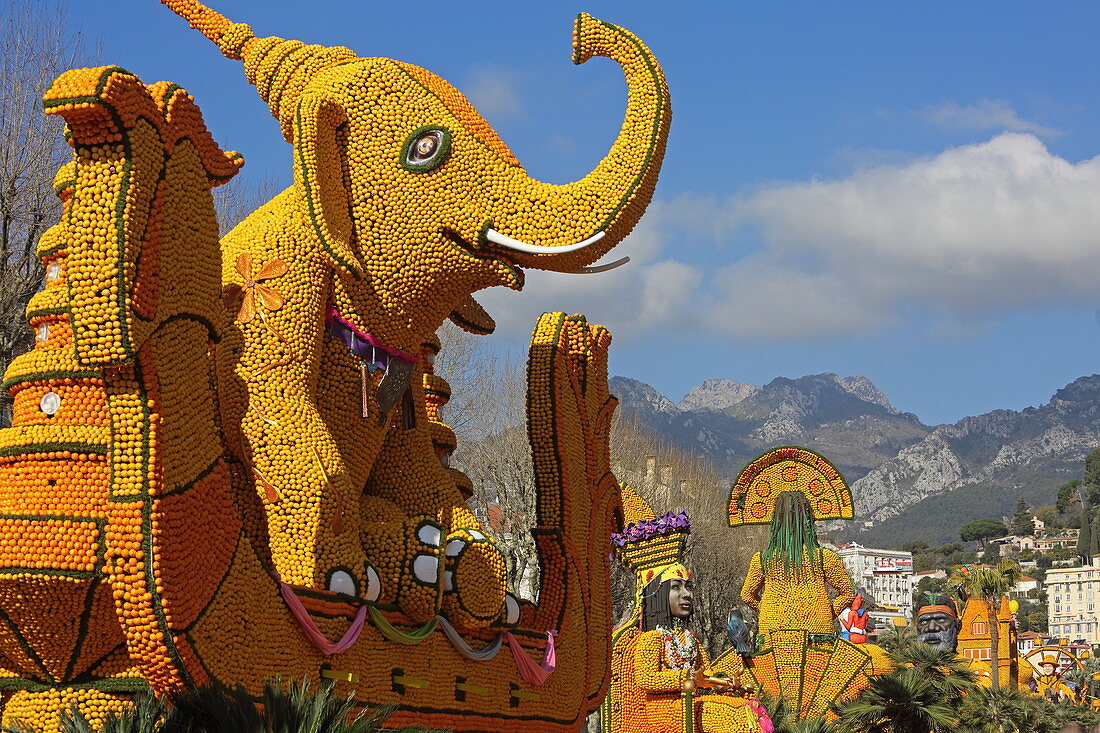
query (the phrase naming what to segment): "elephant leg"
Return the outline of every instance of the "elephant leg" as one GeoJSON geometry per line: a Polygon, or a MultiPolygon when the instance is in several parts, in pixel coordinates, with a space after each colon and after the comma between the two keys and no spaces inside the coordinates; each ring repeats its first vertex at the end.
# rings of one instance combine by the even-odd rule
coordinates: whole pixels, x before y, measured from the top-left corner
{"type": "Polygon", "coordinates": [[[362,500],[364,524],[363,541],[367,556],[377,562],[383,589],[381,603],[384,608],[402,612],[412,623],[425,623],[439,613],[443,581],[442,553],[446,531],[438,507],[439,466],[429,448],[419,445],[414,430],[391,430],[375,463],[362,500]],[[419,457],[424,454],[430,455],[430,461],[419,457]]]}
{"type": "Polygon", "coordinates": [[[244,460],[266,512],[270,546],[274,563],[283,580],[292,585],[364,595],[366,591],[362,569],[368,560],[356,529],[360,526],[358,492],[354,490],[347,470],[332,438],[312,406],[307,404],[269,407],[256,399],[258,408],[244,417],[243,431],[252,454],[244,460]]]}

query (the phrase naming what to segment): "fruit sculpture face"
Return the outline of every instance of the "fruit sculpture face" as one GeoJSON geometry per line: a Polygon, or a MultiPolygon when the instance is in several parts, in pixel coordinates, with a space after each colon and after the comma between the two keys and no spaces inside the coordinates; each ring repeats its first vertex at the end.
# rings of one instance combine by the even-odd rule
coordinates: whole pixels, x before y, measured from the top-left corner
{"type": "Polygon", "coordinates": [[[16,426],[0,432],[0,527],[8,560],[0,569],[0,686],[5,716],[53,730],[57,713],[76,701],[96,720],[146,687],[160,692],[219,680],[255,691],[274,675],[333,679],[361,702],[397,705],[396,721],[465,730],[572,731],[604,695],[608,665],[609,541],[619,491],[608,467],[607,434],[615,402],[606,392],[607,331],[559,313],[542,317],[532,338],[527,409],[539,500],[534,533],[542,567],[538,603],[522,603],[506,593],[503,557],[466,507],[470,480],[446,465],[456,437],[440,418],[450,387],[432,371],[437,329],[447,317],[477,333],[492,331],[492,320],[470,296],[488,285],[522,286],[522,266],[581,272],[629,233],[651,196],[667,135],[670,108],[662,73],[646,47],[624,30],[582,15],[574,28],[575,62],[604,54],[623,65],[630,91],[622,133],[603,162],[581,182],[555,187],[532,180],[468,102],[443,80],[410,64],[262,37],[191,0],[163,0],[243,65],[294,147],[295,183],[219,241],[210,188],[235,174],[241,157],[219,151],[187,92],[165,82],[147,86],[120,67],[68,71],[46,94],[47,111],[66,118],[76,157],[57,179],[66,212],[39,245],[49,282],[28,308],[37,347],[11,364],[3,385],[15,397],[16,426]]]}

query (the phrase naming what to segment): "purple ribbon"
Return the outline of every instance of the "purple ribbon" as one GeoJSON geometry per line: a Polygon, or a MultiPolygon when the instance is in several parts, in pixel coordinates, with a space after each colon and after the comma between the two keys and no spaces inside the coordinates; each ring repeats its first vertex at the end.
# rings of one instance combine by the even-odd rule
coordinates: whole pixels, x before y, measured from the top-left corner
{"type": "Polygon", "coordinates": [[[375,337],[362,331],[349,321],[341,316],[335,308],[330,305],[325,315],[330,337],[344,343],[350,351],[366,363],[384,370],[388,369],[390,359],[394,358],[413,363],[419,360],[404,352],[387,346],[375,337]]]}

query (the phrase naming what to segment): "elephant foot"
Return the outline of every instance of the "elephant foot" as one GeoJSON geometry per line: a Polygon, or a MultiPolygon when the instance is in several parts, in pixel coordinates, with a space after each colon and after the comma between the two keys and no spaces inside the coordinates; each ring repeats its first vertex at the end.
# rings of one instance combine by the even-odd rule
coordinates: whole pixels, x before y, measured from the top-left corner
{"type": "Polygon", "coordinates": [[[376,569],[369,563],[364,563],[362,574],[357,576],[351,569],[344,567],[334,567],[328,571],[324,589],[330,592],[364,599],[371,602],[376,602],[381,594],[381,584],[380,577],[376,569]]]}
{"type": "Polygon", "coordinates": [[[481,531],[470,529],[459,529],[448,535],[445,550],[444,592],[442,606],[443,616],[460,630],[476,630],[502,623],[512,625],[518,621],[519,604],[506,593],[506,566],[504,558],[494,542],[481,531]]]}
{"type": "Polygon", "coordinates": [[[302,536],[272,534],[272,554],[275,567],[282,581],[294,587],[319,591],[328,591],[361,598],[379,595],[380,587],[378,572],[358,538],[358,533],[349,530],[343,533],[346,537],[331,537],[322,532],[320,537],[311,537],[308,541],[302,536]],[[301,551],[300,547],[308,547],[314,550],[313,554],[301,551]]]}
{"type": "Polygon", "coordinates": [[[396,606],[412,623],[426,623],[439,613],[443,579],[441,555],[443,532],[442,527],[431,516],[410,517],[400,524],[405,540],[390,547],[388,551],[391,555],[403,545],[404,550],[398,557],[387,557],[390,578],[383,577],[383,585],[392,588],[392,598],[396,606]]]}

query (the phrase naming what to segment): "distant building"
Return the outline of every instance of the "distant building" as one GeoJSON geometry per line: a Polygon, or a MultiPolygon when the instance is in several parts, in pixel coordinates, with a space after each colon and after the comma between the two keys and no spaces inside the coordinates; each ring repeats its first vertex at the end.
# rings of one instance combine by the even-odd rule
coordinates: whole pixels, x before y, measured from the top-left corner
{"type": "Polygon", "coordinates": [[[1050,639],[1049,635],[1031,631],[1021,632],[1017,635],[1017,647],[1019,655],[1022,657],[1034,649],[1046,645],[1050,639]]]}
{"type": "Polygon", "coordinates": [[[1041,583],[1036,579],[1026,575],[1021,575],[1013,587],[1010,591],[1010,595],[1019,598],[1033,597],[1036,595],[1041,588],[1041,583]]]}
{"type": "Polygon", "coordinates": [[[1046,580],[1049,631],[1052,636],[1069,639],[1071,644],[1080,640],[1089,645],[1100,644],[1100,574],[1100,555],[1093,555],[1088,565],[1070,568],[1053,568],[1047,571],[1046,580]]]}
{"type": "Polygon", "coordinates": [[[912,573],[912,580],[915,587],[923,578],[942,579],[947,578],[947,573],[943,568],[912,573]]]}
{"type": "Polygon", "coordinates": [[[1033,544],[1033,549],[1040,551],[1044,551],[1053,549],[1057,547],[1076,547],[1078,541],[1077,530],[1067,530],[1060,534],[1036,539],[1033,544]]]}
{"type": "Polygon", "coordinates": [[[912,616],[912,596],[914,584],[912,552],[867,548],[853,542],[842,545],[837,551],[855,586],[869,594],[874,599],[878,609],[871,612],[872,618],[890,624],[901,622],[908,623],[912,616]]]}

